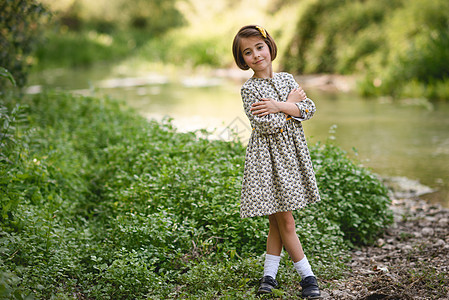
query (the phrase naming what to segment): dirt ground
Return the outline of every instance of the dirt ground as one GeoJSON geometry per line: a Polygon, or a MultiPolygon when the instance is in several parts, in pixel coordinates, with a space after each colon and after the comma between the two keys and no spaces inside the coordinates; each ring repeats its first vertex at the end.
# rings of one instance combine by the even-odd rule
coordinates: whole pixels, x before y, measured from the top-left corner
{"type": "Polygon", "coordinates": [[[377,242],[374,246],[366,247],[352,251],[351,271],[346,274],[345,279],[328,282],[332,288],[322,290],[323,299],[442,299],[449,299],[449,209],[436,205],[431,204],[419,198],[419,192],[413,191],[406,192],[400,191],[392,194],[392,207],[395,217],[394,223],[377,242]]]}

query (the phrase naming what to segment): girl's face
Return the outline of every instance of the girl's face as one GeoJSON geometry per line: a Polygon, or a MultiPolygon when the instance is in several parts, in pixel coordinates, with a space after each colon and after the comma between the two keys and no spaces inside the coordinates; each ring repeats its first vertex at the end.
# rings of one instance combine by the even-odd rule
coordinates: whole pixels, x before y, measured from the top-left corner
{"type": "Polygon", "coordinates": [[[269,47],[261,37],[253,36],[255,37],[242,38],[240,44],[242,51],[242,55],[246,64],[256,73],[266,71],[268,67],[271,70],[272,61],[269,47]]]}

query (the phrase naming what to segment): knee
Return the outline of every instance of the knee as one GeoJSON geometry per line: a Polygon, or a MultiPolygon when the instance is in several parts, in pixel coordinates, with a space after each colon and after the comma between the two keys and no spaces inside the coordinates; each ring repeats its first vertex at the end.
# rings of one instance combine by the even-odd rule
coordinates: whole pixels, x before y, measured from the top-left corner
{"type": "Polygon", "coordinates": [[[294,219],[290,212],[285,214],[282,214],[278,216],[276,218],[278,226],[279,226],[280,230],[288,234],[295,233],[296,235],[296,228],[294,219]]]}

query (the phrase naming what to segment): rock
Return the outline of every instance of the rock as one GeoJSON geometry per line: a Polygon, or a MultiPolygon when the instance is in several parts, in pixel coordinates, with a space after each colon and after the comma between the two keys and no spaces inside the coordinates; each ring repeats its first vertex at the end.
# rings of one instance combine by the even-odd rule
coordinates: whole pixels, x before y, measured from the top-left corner
{"type": "Polygon", "coordinates": [[[408,252],[412,251],[413,249],[414,248],[410,245],[405,245],[402,247],[402,251],[407,253],[408,252]]]}
{"type": "Polygon", "coordinates": [[[382,247],[385,243],[385,240],[381,238],[379,238],[376,243],[378,247],[382,247]]]}
{"type": "Polygon", "coordinates": [[[436,222],[437,218],[433,216],[427,216],[426,215],[425,220],[430,223],[436,222]]]}
{"type": "Polygon", "coordinates": [[[347,292],[345,291],[335,290],[331,292],[334,297],[334,299],[355,299],[355,297],[347,292]]]}
{"type": "Polygon", "coordinates": [[[389,244],[386,244],[382,246],[383,249],[390,250],[394,250],[395,247],[394,246],[389,244]]]}
{"type": "Polygon", "coordinates": [[[426,228],[423,228],[421,232],[423,236],[430,236],[434,235],[434,229],[429,227],[424,227],[426,228]]]}
{"type": "Polygon", "coordinates": [[[424,219],[419,222],[419,226],[424,228],[427,227],[431,226],[432,224],[432,222],[426,219],[424,219]]]}
{"type": "Polygon", "coordinates": [[[438,221],[438,225],[442,227],[447,227],[449,224],[449,219],[444,217],[442,218],[438,221]]]}
{"type": "Polygon", "coordinates": [[[446,243],[444,240],[440,239],[439,239],[435,242],[434,246],[439,247],[444,247],[446,243]]]}

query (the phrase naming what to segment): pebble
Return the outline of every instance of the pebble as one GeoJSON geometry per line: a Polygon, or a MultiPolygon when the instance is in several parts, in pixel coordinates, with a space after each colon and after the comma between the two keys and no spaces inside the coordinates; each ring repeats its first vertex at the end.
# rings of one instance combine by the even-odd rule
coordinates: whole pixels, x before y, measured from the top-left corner
{"type": "Polygon", "coordinates": [[[429,227],[424,227],[426,228],[423,228],[421,232],[423,236],[430,236],[434,235],[434,229],[429,227]]]}
{"type": "Polygon", "coordinates": [[[377,243],[376,243],[378,247],[382,247],[385,243],[385,240],[381,238],[380,237],[377,241],[377,243]]]}
{"type": "Polygon", "coordinates": [[[386,244],[382,246],[383,249],[390,250],[394,250],[395,247],[393,245],[389,244],[386,244]]]}
{"type": "Polygon", "coordinates": [[[441,247],[441,246],[445,246],[445,244],[446,244],[444,240],[440,239],[439,239],[435,242],[434,246],[441,247]]]}
{"type": "Polygon", "coordinates": [[[413,247],[410,245],[405,245],[402,247],[402,251],[407,252],[409,252],[413,250],[413,247]]]}
{"type": "Polygon", "coordinates": [[[444,227],[448,226],[449,222],[449,219],[444,217],[442,218],[438,221],[438,225],[442,227],[444,227]]]}
{"type": "Polygon", "coordinates": [[[423,235],[419,232],[414,232],[413,234],[415,238],[421,238],[422,236],[423,235]]]}
{"type": "Polygon", "coordinates": [[[425,217],[425,220],[430,223],[431,223],[435,222],[437,218],[433,216],[429,216],[425,217]]]}

